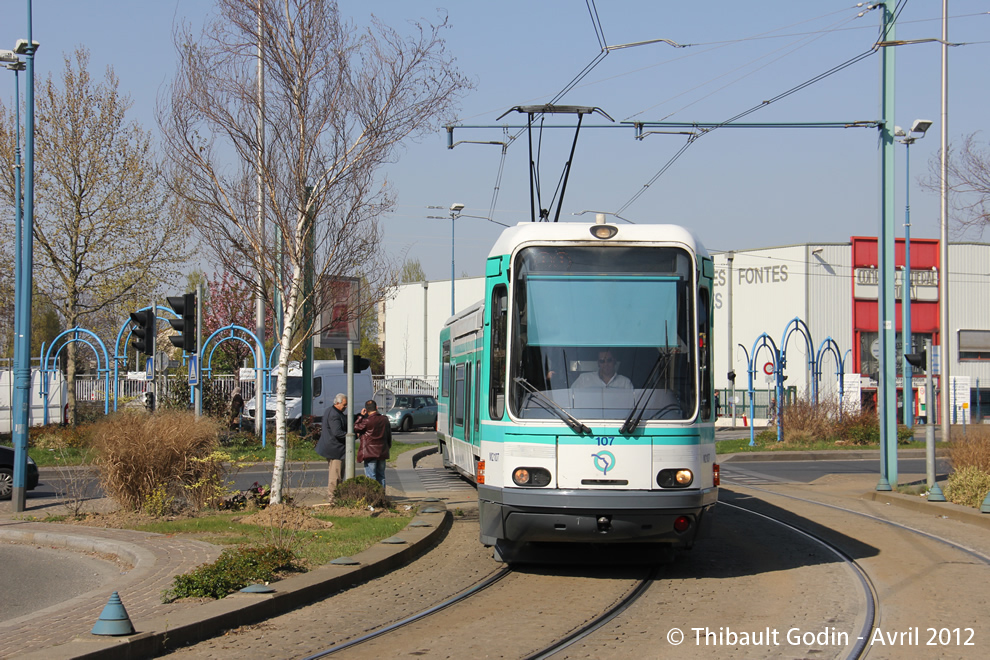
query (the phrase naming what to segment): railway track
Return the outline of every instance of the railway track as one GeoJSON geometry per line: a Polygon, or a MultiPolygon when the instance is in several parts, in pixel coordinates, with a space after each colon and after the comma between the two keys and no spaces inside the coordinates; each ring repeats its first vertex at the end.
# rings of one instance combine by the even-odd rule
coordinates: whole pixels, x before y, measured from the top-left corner
{"type": "MultiPolygon", "coordinates": [[[[893,637],[879,626],[886,620],[886,628],[903,629],[905,625],[895,620],[901,616],[890,612],[885,616],[884,611],[900,606],[903,598],[886,599],[882,595],[869,568],[851,556],[841,544],[829,541],[807,527],[745,507],[720,500],[719,505],[737,509],[787,527],[827,548],[848,565],[857,576],[861,585],[865,609],[864,620],[860,633],[846,655],[851,660],[866,657],[871,649],[871,641],[878,637],[882,640],[904,639],[902,631],[899,637],[893,637]]],[[[865,520],[893,531],[901,544],[907,545],[905,536],[913,537],[921,543],[943,548],[949,552],[940,560],[942,564],[974,564],[990,569],[990,557],[972,548],[918,528],[854,509],[730,480],[723,480],[723,487],[757,492],[768,498],[776,498],[865,520]]],[[[912,639],[908,625],[908,644],[932,646],[938,634],[944,631],[962,631],[957,640],[973,639],[976,628],[925,627],[932,634],[927,642],[920,636],[917,626],[912,639]]],[[[973,580],[985,581],[988,574],[983,572],[983,578],[973,574],[973,580]]],[[[958,621],[952,617],[946,617],[951,621],[958,621]]]]}
{"type": "MultiPolygon", "coordinates": [[[[442,603],[423,609],[399,621],[386,625],[360,636],[335,645],[308,656],[302,660],[314,660],[331,656],[376,640],[392,648],[409,648],[408,643],[403,641],[402,632],[404,628],[421,623],[425,620],[451,608],[473,606],[468,601],[476,599],[488,589],[511,575],[515,575],[523,583],[527,577],[509,568],[503,568],[442,603]],[[390,636],[387,640],[381,639],[390,636]]],[[[523,655],[527,660],[535,660],[547,658],[593,634],[623,612],[645,593],[657,576],[658,567],[644,569],[646,575],[642,579],[634,580],[623,595],[603,611],[595,614],[586,622],[564,636],[537,650],[528,652],[523,655]]],[[[598,578],[583,577],[577,579],[594,580],[598,578]]],[[[517,589],[516,585],[508,589],[517,589]]]]}

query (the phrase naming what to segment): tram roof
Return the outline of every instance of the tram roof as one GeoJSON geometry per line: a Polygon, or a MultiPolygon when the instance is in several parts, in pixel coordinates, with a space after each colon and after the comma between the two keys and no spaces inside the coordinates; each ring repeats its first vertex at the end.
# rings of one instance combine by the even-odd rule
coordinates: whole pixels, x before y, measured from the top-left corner
{"type": "Polygon", "coordinates": [[[669,243],[682,244],[700,256],[709,257],[708,252],[697,237],[689,230],[679,225],[665,224],[610,224],[619,230],[612,239],[599,239],[592,237],[590,232],[595,223],[579,223],[573,222],[547,223],[521,222],[504,230],[494,244],[488,258],[512,253],[516,246],[525,243],[583,242],[588,244],[611,243],[669,243]]]}

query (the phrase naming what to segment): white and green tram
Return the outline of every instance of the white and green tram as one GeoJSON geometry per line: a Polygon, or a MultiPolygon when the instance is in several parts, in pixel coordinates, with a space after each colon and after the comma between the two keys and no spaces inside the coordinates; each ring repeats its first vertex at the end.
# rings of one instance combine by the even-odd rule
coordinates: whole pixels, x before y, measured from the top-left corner
{"type": "Polygon", "coordinates": [[[486,299],[450,318],[441,331],[438,442],[444,465],[475,481],[478,490],[481,542],[495,548],[496,557],[510,561],[533,543],[651,543],[673,548],[689,548],[708,526],[717,497],[718,467],[715,460],[713,379],[711,374],[713,261],[690,231],[673,225],[609,225],[601,215],[596,223],[522,223],[503,232],[486,260],[486,299]]]}

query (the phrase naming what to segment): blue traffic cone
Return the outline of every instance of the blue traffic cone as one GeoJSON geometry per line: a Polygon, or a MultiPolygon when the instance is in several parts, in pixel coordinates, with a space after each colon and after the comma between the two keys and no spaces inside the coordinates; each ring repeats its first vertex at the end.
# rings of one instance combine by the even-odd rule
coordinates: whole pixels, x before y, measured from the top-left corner
{"type": "Polygon", "coordinates": [[[111,596],[91,632],[95,635],[102,635],[115,636],[133,634],[135,630],[116,590],[111,596]]]}

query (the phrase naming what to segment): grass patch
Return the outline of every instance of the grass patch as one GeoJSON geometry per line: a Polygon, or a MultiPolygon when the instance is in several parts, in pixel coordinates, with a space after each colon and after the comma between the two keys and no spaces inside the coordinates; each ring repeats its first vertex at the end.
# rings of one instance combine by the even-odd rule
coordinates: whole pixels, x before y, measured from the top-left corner
{"type": "Polygon", "coordinates": [[[86,447],[67,447],[60,450],[35,447],[29,447],[28,454],[35,461],[39,467],[70,466],[87,464],[90,463],[94,454],[93,450],[86,447]]]}
{"type": "MultiPolygon", "coordinates": [[[[293,549],[302,566],[307,567],[319,566],[339,557],[356,554],[402,530],[411,519],[406,516],[381,517],[326,515],[317,513],[312,517],[333,523],[333,527],[323,530],[293,530],[293,549]]],[[[237,520],[246,516],[245,512],[230,512],[173,520],[165,520],[132,526],[135,530],[193,539],[220,545],[264,545],[270,540],[271,530],[267,527],[242,523],[237,520]]]]}
{"type": "MultiPolygon", "coordinates": [[[[756,446],[750,447],[748,438],[717,441],[717,454],[764,452],[773,451],[836,451],[859,450],[880,450],[880,444],[854,445],[850,444],[838,444],[834,441],[822,440],[808,440],[798,444],[786,442],[776,442],[776,430],[759,432],[755,438],[756,446]]],[[[925,448],[925,443],[921,441],[912,441],[905,443],[898,443],[898,449],[904,449],[925,448]]]]}

